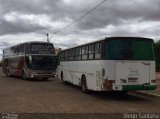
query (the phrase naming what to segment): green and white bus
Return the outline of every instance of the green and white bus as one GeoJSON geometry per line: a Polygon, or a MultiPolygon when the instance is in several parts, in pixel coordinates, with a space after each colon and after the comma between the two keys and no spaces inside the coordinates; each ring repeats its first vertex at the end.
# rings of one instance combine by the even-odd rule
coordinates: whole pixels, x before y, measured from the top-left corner
{"type": "Polygon", "coordinates": [[[153,45],[153,40],[148,38],[134,37],[109,37],[101,40],[89,43],[75,47],[64,50],[59,53],[59,62],[57,70],[58,72],[58,76],[62,82],[69,82],[75,85],[81,86],[83,92],[87,92],[88,90],[99,91],[122,91],[145,90],[156,90],[155,65],[155,59],[153,45]]]}

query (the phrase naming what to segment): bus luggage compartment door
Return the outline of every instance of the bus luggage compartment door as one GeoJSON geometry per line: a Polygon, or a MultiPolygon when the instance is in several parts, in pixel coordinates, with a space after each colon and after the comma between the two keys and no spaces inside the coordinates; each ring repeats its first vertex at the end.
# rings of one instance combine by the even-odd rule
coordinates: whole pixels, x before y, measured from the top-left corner
{"type": "Polygon", "coordinates": [[[149,85],[150,81],[150,64],[149,62],[137,61],[133,62],[129,61],[117,61],[116,64],[116,85],[149,85]]]}

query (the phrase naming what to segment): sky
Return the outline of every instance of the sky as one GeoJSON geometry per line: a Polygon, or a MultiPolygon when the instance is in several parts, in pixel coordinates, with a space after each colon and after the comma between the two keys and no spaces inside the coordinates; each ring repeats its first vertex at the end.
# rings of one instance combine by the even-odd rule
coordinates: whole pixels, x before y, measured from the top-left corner
{"type": "Polygon", "coordinates": [[[50,42],[54,43],[55,47],[64,49],[85,43],[97,40],[105,37],[116,36],[137,36],[153,38],[156,42],[160,37],[160,0],[107,0],[100,6],[90,14],[64,30],[55,34],[54,33],[62,29],[80,17],[93,8],[104,0],[0,0],[0,54],[2,54],[2,49],[9,47],[16,44],[28,41],[46,41],[46,35],[48,32],[51,39],[50,42]]]}

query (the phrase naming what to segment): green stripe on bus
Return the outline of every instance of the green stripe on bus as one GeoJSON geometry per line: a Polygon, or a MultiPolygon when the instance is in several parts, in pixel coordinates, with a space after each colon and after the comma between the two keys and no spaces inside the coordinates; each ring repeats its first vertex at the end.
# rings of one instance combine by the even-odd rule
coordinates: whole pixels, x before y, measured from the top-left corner
{"type": "Polygon", "coordinates": [[[154,90],[158,87],[155,85],[123,85],[122,88],[122,90],[126,90],[130,91],[135,90],[154,90]]]}

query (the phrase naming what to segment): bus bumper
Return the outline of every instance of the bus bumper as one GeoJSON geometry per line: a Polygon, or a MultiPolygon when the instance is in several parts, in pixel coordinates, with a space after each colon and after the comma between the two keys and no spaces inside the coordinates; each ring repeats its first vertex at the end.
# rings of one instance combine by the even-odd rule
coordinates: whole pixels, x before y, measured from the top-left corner
{"type": "Polygon", "coordinates": [[[33,75],[29,78],[54,78],[56,76],[54,75],[33,75]]]}
{"type": "Polygon", "coordinates": [[[153,90],[157,89],[157,85],[156,84],[152,84],[148,83],[148,84],[134,85],[116,85],[115,83],[109,82],[104,82],[103,85],[103,90],[118,91],[128,91],[143,90],[153,90]]]}
{"type": "Polygon", "coordinates": [[[122,90],[127,91],[141,90],[154,90],[158,87],[155,85],[123,85],[122,88],[122,90]]]}
{"type": "Polygon", "coordinates": [[[32,73],[34,74],[31,74],[29,78],[53,78],[57,75],[55,73],[47,74],[41,74],[35,73],[37,74],[32,73]]]}

